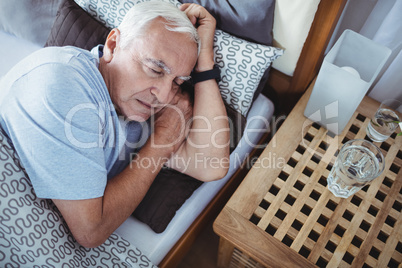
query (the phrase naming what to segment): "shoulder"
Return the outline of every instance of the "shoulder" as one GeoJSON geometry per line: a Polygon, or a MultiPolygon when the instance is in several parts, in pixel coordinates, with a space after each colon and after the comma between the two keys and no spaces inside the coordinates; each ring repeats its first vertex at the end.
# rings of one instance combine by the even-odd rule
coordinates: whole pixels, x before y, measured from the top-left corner
{"type": "Polygon", "coordinates": [[[48,71],[50,75],[55,72],[66,72],[66,74],[75,74],[76,72],[82,75],[98,75],[99,71],[98,70],[97,60],[93,54],[89,51],[74,47],[66,46],[68,47],[48,47],[40,50],[30,56],[31,57],[26,60],[33,65],[29,69],[38,68],[43,69],[48,71]]]}
{"type": "Polygon", "coordinates": [[[105,91],[106,89],[103,78],[98,69],[97,58],[89,51],[75,47],[69,46],[64,47],[50,47],[44,48],[32,54],[17,66],[15,73],[15,81],[29,79],[34,86],[43,90],[48,89],[55,93],[67,89],[71,93],[85,89],[85,91],[105,91]]]}
{"type": "Polygon", "coordinates": [[[101,78],[101,76],[98,70],[97,61],[96,57],[91,52],[75,47],[47,47],[34,52],[14,66],[5,76],[9,82],[13,83],[19,80],[23,80],[27,78],[31,78],[32,74],[39,75],[43,78],[38,83],[47,83],[55,76],[59,80],[63,79],[63,77],[75,75],[90,76],[101,78]]]}
{"type": "Polygon", "coordinates": [[[103,78],[98,69],[96,57],[90,52],[85,50],[73,47],[47,47],[32,54],[18,64],[6,75],[0,97],[1,103],[2,96],[10,100],[14,99],[19,102],[26,98],[30,102],[42,102],[60,110],[62,106],[68,109],[80,103],[103,103],[107,104],[111,101],[103,78]]]}
{"type": "Polygon", "coordinates": [[[91,52],[77,47],[69,46],[62,47],[47,47],[39,50],[33,53],[29,57],[33,60],[39,64],[47,63],[52,62],[69,63],[73,60],[78,59],[83,61],[87,61],[95,63],[96,62],[95,57],[91,52]]]}

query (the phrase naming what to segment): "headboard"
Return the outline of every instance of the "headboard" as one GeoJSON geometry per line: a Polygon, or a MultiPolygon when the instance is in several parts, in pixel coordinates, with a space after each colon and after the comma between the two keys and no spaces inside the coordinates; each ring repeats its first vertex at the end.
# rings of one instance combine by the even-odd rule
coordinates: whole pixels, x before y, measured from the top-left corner
{"type": "Polygon", "coordinates": [[[276,2],[273,31],[274,45],[285,49],[285,54],[274,62],[270,72],[268,83],[263,92],[275,101],[278,112],[287,114],[291,110],[318,72],[322,62],[326,48],[345,5],[348,0],[309,0],[310,6],[304,1],[280,0],[276,0],[276,2]],[[302,27],[296,26],[297,24],[302,24],[302,27]],[[272,96],[272,89],[276,95],[272,96]],[[286,23],[291,19],[291,24],[286,23]]]}

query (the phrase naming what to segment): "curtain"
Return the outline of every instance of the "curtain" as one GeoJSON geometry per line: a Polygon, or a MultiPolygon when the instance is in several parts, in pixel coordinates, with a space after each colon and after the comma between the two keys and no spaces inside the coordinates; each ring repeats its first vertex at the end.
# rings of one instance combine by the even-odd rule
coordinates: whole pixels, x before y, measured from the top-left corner
{"type": "Polygon", "coordinates": [[[388,47],[393,51],[384,69],[377,82],[369,93],[369,96],[380,101],[385,99],[394,98],[402,100],[402,27],[402,0],[390,1],[392,0],[379,0],[362,28],[360,33],[376,42],[388,47]]]}
{"type": "Polygon", "coordinates": [[[345,29],[351,29],[391,49],[392,53],[382,71],[369,91],[368,95],[376,100],[381,101],[392,98],[402,100],[402,7],[402,0],[349,0],[343,14],[333,39],[337,39],[345,29]]]}

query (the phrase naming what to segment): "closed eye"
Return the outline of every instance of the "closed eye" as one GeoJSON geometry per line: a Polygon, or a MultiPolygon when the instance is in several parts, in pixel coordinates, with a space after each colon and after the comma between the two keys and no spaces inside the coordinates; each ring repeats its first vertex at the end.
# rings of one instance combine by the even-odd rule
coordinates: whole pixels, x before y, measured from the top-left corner
{"type": "Polygon", "coordinates": [[[151,67],[147,66],[147,67],[151,72],[155,74],[160,75],[162,74],[162,71],[157,70],[151,67]]]}

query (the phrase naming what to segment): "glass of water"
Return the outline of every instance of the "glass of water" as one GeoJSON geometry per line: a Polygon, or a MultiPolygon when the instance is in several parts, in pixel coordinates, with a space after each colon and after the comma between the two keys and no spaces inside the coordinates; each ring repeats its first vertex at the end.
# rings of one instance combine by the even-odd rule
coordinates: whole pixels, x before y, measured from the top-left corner
{"type": "Polygon", "coordinates": [[[352,140],[345,143],[340,150],[334,165],[327,179],[328,189],[337,197],[347,198],[355,193],[376,178],[383,172],[385,163],[384,162],[384,157],[380,149],[372,143],[366,140],[360,139],[352,140]]]}
{"type": "Polygon", "coordinates": [[[366,131],[367,135],[372,141],[377,142],[382,142],[389,138],[390,136],[397,128],[401,119],[402,107],[402,102],[398,100],[394,99],[390,99],[382,102],[379,108],[376,112],[374,116],[370,121],[367,127],[366,131]]]}

